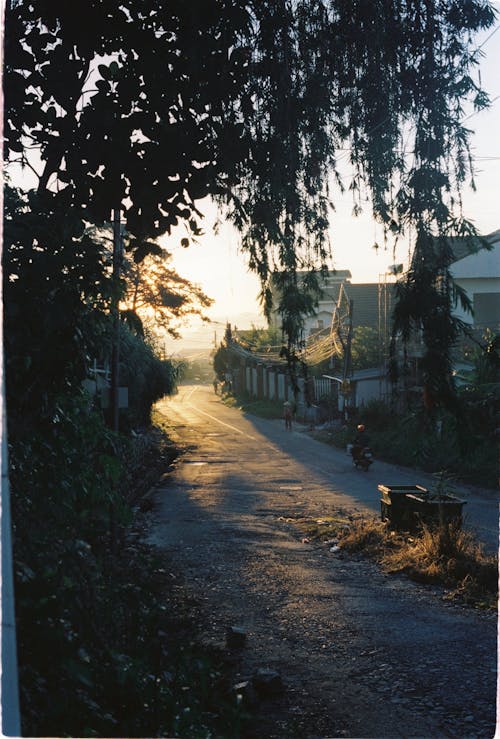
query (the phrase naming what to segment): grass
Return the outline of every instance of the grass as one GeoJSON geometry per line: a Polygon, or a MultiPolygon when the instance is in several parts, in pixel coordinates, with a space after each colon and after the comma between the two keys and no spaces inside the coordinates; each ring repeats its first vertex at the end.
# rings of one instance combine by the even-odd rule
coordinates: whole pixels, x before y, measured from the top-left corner
{"type": "Polygon", "coordinates": [[[484,553],[482,545],[476,541],[472,534],[450,523],[432,528],[425,525],[419,533],[411,535],[392,531],[382,522],[374,518],[347,518],[341,515],[337,517],[284,519],[294,525],[306,540],[327,541],[333,539],[344,552],[359,553],[377,561],[387,573],[402,573],[419,582],[445,586],[445,598],[459,601],[478,608],[495,609],[498,601],[498,558],[484,553]]]}
{"type": "Polygon", "coordinates": [[[287,523],[291,523],[303,536],[303,538],[324,542],[336,539],[343,533],[348,531],[352,521],[352,517],[347,517],[339,513],[339,516],[327,516],[319,518],[289,517],[283,517],[281,520],[287,523]]]}
{"type": "MultiPolygon", "coordinates": [[[[498,462],[496,442],[492,434],[480,436],[471,433],[467,438],[467,444],[461,443],[456,425],[448,418],[442,436],[427,425],[423,416],[415,414],[400,416],[388,412],[385,418],[371,418],[369,410],[365,411],[362,421],[366,423],[371,446],[376,458],[384,461],[430,472],[436,470],[445,469],[455,474],[462,482],[496,489],[498,480],[498,462]]],[[[330,429],[321,429],[314,432],[312,437],[322,442],[344,449],[346,444],[351,442],[355,434],[356,421],[352,421],[348,427],[336,430],[330,429]]]]}
{"type": "Polygon", "coordinates": [[[447,597],[453,599],[457,598],[471,605],[489,608],[493,608],[497,605],[498,591],[498,562],[496,557],[486,555],[482,547],[470,533],[450,524],[446,524],[433,528],[424,526],[420,536],[404,539],[399,547],[387,552],[381,561],[388,572],[404,572],[414,579],[424,582],[443,584],[448,590],[447,597]]]}
{"type": "Polygon", "coordinates": [[[238,396],[231,394],[224,394],[222,397],[223,402],[229,407],[233,407],[238,408],[245,413],[249,413],[262,418],[271,419],[276,419],[283,418],[283,401],[262,400],[258,400],[242,396],[238,396]]]}

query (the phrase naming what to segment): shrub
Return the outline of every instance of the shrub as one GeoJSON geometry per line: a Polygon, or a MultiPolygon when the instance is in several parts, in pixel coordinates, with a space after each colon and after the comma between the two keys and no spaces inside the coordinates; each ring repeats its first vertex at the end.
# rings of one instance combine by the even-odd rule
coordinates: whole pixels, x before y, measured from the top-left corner
{"type": "Polygon", "coordinates": [[[123,415],[130,427],[149,425],[153,404],[162,397],[173,392],[178,378],[178,371],[173,362],[160,360],[150,345],[139,336],[132,333],[122,324],[120,334],[120,383],[128,387],[129,407],[123,415]]]}

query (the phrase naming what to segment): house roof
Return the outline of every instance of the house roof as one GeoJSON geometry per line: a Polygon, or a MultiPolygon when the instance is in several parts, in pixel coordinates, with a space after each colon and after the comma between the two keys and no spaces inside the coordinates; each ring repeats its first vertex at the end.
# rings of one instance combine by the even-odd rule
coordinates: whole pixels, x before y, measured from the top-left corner
{"type": "MultiPolygon", "coordinates": [[[[486,248],[483,242],[477,239],[454,238],[450,240],[454,256],[454,263],[459,261],[486,248]]],[[[492,246],[500,245],[500,229],[485,236],[484,238],[492,246]]]]}
{"type": "Polygon", "coordinates": [[[377,283],[354,283],[346,286],[346,291],[347,297],[353,301],[353,326],[365,326],[377,328],[379,324],[379,305],[383,310],[383,304],[380,300],[382,297],[381,289],[386,289],[386,299],[387,315],[389,318],[392,308],[394,289],[393,284],[389,283],[385,286],[381,286],[377,283]]]}
{"type": "Polygon", "coordinates": [[[472,253],[468,252],[458,260],[451,265],[451,272],[454,278],[462,280],[480,279],[492,281],[500,279],[500,232],[495,232],[496,239],[487,238],[492,248],[490,250],[483,247],[472,253]]]}
{"type": "MultiPolygon", "coordinates": [[[[349,378],[352,382],[374,379],[387,379],[387,370],[377,367],[354,371],[349,378]]],[[[343,381],[343,377],[338,375],[330,375],[324,374],[323,377],[340,383],[343,381]]]]}

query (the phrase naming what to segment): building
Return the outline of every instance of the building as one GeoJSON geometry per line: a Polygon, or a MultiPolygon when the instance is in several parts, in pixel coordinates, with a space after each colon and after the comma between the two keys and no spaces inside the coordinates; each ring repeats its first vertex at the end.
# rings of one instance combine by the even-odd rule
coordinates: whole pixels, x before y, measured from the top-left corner
{"type": "Polygon", "coordinates": [[[464,321],[483,333],[486,328],[497,332],[500,327],[500,229],[484,237],[492,248],[488,249],[479,243],[476,251],[471,252],[466,243],[456,240],[453,244],[453,251],[456,258],[451,267],[451,273],[456,283],[465,290],[473,306],[473,315],[466,312],[458,305],[455,310],[455,315],[464,321]]]}
{"type": "MultiPolygon", "coordinates": [[[[387,333],[393,302],[393,284],[384,279],[377,283],[351,283],[351,273],[348,269],[328,272],[321,286],[321,293],[315,313],[304,317],[304,339],[323,331],[329,331],[331,326],[342,288],[347,299],[352,302],[352,324],[354,328],[361,326],[367,326],[387,333]]],[[[270,320],[270,327],[279,328],[280,324],[280,317],[275,307],[270,320]]],[[[275,306],[279,303],[275,294],[273,302],[275,306]]]]}

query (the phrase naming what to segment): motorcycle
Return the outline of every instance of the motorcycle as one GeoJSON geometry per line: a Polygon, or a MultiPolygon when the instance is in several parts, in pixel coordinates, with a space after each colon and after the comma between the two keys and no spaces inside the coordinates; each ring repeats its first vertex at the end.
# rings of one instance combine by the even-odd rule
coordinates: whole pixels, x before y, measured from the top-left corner
{"type": "Polygon", "coordinates": [[[373,453],[369,447],[363,447],[352,445],[350,451],[353,459],[353,463],[357,469],[358,468],[368,471],[369,467],[373,462],[373,453]]]}

